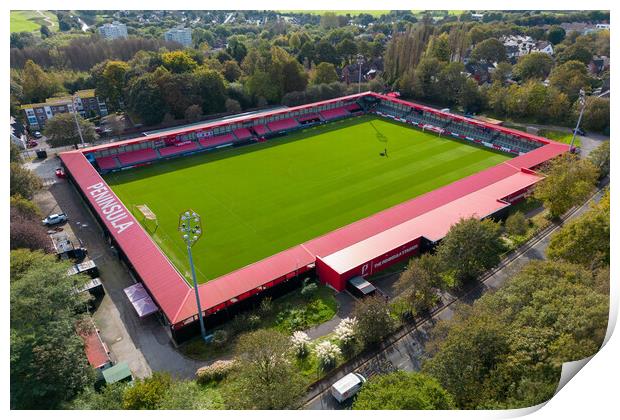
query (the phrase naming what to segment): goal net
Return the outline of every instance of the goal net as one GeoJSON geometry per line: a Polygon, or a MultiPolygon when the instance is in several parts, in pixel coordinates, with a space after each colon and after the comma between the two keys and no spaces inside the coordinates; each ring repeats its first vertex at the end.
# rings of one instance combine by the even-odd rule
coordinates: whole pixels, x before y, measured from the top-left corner
{"type": "Polygon", "coordinates": [[[147,229],[153,229],[153,233],[158,227],[158,222],[156,214],[145,204],[138,205],[134,205],[134,215],[139,218],[140,223],[147,229]]]}

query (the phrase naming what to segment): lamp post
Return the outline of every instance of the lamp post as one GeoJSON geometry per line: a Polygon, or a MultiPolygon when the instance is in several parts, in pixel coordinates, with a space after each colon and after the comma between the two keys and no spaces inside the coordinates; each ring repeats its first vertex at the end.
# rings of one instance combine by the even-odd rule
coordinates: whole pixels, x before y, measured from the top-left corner
{"type": "Polygon", "coordinates": [[[573,131],[572,139],[571,139],[569,151],[573,151],[574,147],[575,138],[581,122],[585,108],[586,104],[586,96],[585,91],[584,89],[580,89],[579,94],[579,99],[581,106],[581,108],[577,123],[575,128],[573,131]]]}
{"type": "Polygon", "coordinates": [[[186,245],[189,259],[197,307],[201,333],[203,340],[207,341],[207,336],[203,320],[203,316],[200,301],[193,258],[191,248],[200,238],[202,234],[201,220],[199,214],[190,209],[180,214],[178,225],[178,230],[182,233],[182,237],[186,245]]]}
{"type": "Polygon", "coordinates": [[[72,108],[74,119],[77,129],[80,138],[81,144],[84,148],[85,143],[83,137],[83,136],[80,125],[77,118],[76,104],[76,100],[75,96],[72,96],[72,108]]]}
{"type": "Polygon", "coordinates": [[[359,68],[358,83],[358,95],[361,91],[361,75],[362,65],[364,61],[363,56],[360,54],[358,54],[357,59],[357,63],[359,68]]]}

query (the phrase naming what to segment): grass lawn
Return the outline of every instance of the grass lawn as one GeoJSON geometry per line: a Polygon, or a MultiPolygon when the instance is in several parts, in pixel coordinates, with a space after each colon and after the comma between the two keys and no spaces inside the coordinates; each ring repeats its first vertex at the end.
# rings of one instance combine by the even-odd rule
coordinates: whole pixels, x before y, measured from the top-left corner
{"type": "MultiPolygon", "coordinates": [[[[562,143],[566,144],[570,144],[572,139],[572,133],[568,133],[559,131],[551,130],[540,130],[539,135],[546,138],[562,143]]],[[[581,147],[580,137],[576,135],[575,140],[575,147],[581,147]]]]}
{"type": "Polygon", "coordinates": [[[492,166],[509,159],[508,155],[413,129],[406,125],[370,116],[362,116],[296,132],[264,143],[177,159],[108,175],[104,178],[129,209],[136,204],[146,204],[157,214],[159,227],[152,237],[181,272],[189,279],[185,245],[177,231],[178,213],[190,208],[202,215],[204,233],[202,239],[193,247],[198,279],[202,283],[343,226],[492,166]],[[389,157],[380,155],[387,146],[389,157]]]}
{"type": "MultiPolygon", "coordinates": [[[[260,310],[252,311],[250,315],[258,315],[261,319],[252,329],[274,329],[288,335],[295,331],[307,329],[327,321],[334,317],[338,309],[338,304],[335,298],[333,289],[319,284],[317,289],[309,295],[303,296],[300,289],[295,290],[273,301],[269,310],[265,311],[260,310]]],[[[236,337],[243,332],[240,328],[248,325],[247,319],[245,322],[228,322],[218,329],[227,330],[229,338],[225,344],[219,347],[212,344],[205,344],[199,336],[180,347],[181,351],[191,358],[201,360],[210,360],[230,355],[234,348],[236,337]]]]}
{"type": "Polygon", "coordinates": [[[51,31],[58,31],[58,21],[56,15],[48,11],[41,11],[52,23],[51,25],[37,11],[31,10],[26,11],[10,11],[10,29],[11,33],[16,32],[27,32],[38,31],[42,25],[48,26],[51,31]]]}

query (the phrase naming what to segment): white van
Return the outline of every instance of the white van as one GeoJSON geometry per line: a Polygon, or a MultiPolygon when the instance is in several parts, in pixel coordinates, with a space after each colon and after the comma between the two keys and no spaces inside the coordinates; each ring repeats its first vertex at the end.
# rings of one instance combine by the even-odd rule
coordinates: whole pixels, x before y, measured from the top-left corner
{"type": "Polygon", "coordinates": [[[349,373],[331,386],[331,393],[334,398],[340,403],[355,395],[366,381],[366,379],[361,374],[353,373],[349,373]]]}

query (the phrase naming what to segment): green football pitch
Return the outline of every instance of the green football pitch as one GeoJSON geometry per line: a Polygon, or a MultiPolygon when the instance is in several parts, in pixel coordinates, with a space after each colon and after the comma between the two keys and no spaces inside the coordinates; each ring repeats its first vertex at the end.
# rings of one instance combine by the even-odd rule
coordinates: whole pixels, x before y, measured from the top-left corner
{"type": "Polygon", "coordinates": [[[134,205],[145,204],[157,215],[159,227],[147,226],[154,239],[180,272],[190,279],[186,250],[177,228],[179,213],[190,208],[202,215],[204,234],[193,250],[198,279],[202,283],[415,197],[509,159],[510,156],[411,128],[402,124],[369,116],[361,116],[300,131],[262,143],[181,158],[107,175],[105,180],[130,210],[134,205]]]}

